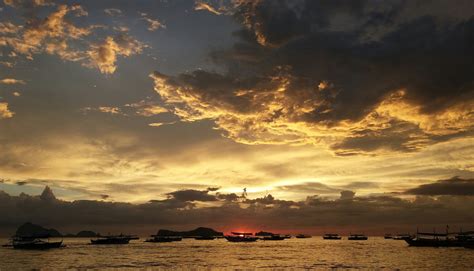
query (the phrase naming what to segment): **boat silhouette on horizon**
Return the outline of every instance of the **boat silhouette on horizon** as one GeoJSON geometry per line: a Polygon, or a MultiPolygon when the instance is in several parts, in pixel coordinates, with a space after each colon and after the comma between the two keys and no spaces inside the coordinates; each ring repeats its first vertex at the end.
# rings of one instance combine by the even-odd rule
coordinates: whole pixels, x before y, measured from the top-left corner
{"type": "Polygon", "coordinates": [[[182,237],[180,236],[169,236],[155,235],[151,235],[152,238],[146,239],[145,242],[158,243],[164,243],[173,242],[182,241],[182,237]]]}
{"type": "Polygon", "coordinates": [[[231,231],[232,235],[226,235],[225,238],[227,241],[232,242],[254,242],[258,240],[260,238],[256,236],[255,237],[252,233],[238,232],[232,232],[231,231]]]}
{"type": "Polygon", "coordinates": [[[50,236],[45,235],[43,236],[14,236],[9,244],[2,245],[5,247],[13,247],[14,249],[35,250],[45,250],[54,248],[58,248],[65,247],[62,240],[60,241],[52,242],[49,240],[50,236]]]}
{"type": "Polygon", "coordinates": [[[368,240],[368,237],[366,235],[362,234],[351,234],[348,236],[348,240],[368,240]]]}
{"type": "Polygon", "coordinates": [[[134,235],[125,235],[121,234],[119,235],[112,235],[102,236],[95,239],[90,240],[92,245],[98,245],[117,244],[127,244],[132,240],[137,240],[140,238],[134,235]]]}
{"type": "Polygon", "coordinates": [[[418,247],[470,247],[474,246],[474,231],[463,232],[453,233],[449,233],[447,229],[445,233],[436,233],[435,231],[431,233],[425,232],[419,232],[418,229],[415,236],[402,239],[407,242],[409,246],[418,247]]]}
{"type": "Polygon", "coordinates": [[[325,234],[323,236],[324,241],[325,240],[341,240],[342,238],[339,234],[329,233],[325,234]]]}

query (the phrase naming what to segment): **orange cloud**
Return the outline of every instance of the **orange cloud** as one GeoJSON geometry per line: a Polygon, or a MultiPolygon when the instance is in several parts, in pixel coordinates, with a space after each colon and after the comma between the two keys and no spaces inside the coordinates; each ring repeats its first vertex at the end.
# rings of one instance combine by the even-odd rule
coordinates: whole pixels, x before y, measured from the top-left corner
{"type": "Polygon", "coordinates": [[[8,107],[8,103],[4,102],[0,102],[0,119],[4,119],[13,117],[14,113],[10,111],[8,107]]]}
{"type": "Polygon", "coordinates": [[[110,74],[114,73],[117,67],[116,65],[117,57],[120,56],[125,56],[127,57],[136,54],[141,53],[146,46],[142,43],[136,40],[125,34],[120,34],[116,38],[109,36],[101,43],[96,45],[92,45],[90,49],[87,53],[90,59],[90,63],[84,64],[87,66],[93,66],[98,68],[102,73],[106,74],[110,74]]]}
{"type": "Polygon", "coordinates": [[[5,84],[25,84],[25,81],[11,78],[6,78],[1,80],[0,79],[0,83],[5,84]]]}
{"type": "MultiPolygon", "coordinates": [[[[24,26],[20,25],[16,25],[10,22],[4,22],[0,23],[0,46],[11,47],[10,57],[15,57],[23,55],[28,59],[32,60],[35,54],[46,53],[57,56],[64,60],[76,62],[81,62],[84,66],[91,67],[97,67],[102,73],[109,74],[113,73],[116,68],[116,61],[118,56],[132,56],[130,55],[141,53],[145,45],[140,42],[129,37],[125,32],[115,37],[108,36],[101,44],[92,44],[86,38],[90,36],[94,29],[104,27],[99,25],[90,25],[86,27],[79,27],[72,23],[68,18],[71,16],[79,17],[88,15],[88,13],[81,5],[59,5],[56,10],[43,19],[32,17],[28,19],[28,23],[24,26]],[[89,47],[89,50],[82,50],[83,47],[89,47]],[[74,46],[70,45],[74,42],[74,46]]],[[[158,27],[157,22],[150,22],[150,27],[154,29],[158,27]]]]}
{"type": "MultiPolygon", "coordinates": [[[[209,89],[203,89],[177,81],[159,73],[152,74],[155,84],[155,90],[167,104],[173,107],[173,112],[184,121],[214,120],[217,127],[223,131],[225,136],[237,142],[247,144],[289,144],[293,145],[308,144],[320,145],[336,149],[336,153],[343,154],[417,150],[434,142],[432,137],[440,135],[451,135],[472,129],[474,122],[474,105],[468,102],[451,108],[435,116],[422,113],[419,106],[410,104],[405,97],[405,91],[396,91],[389,95],[360,120],[345,120],[329,122],[310,120],[307,116],[314,113],[325,114],[332,111],[331,96],[337,97],[338,91],[332,88],[329,82],[320,83],[314,89],[300,90],[297,97],[290,94],[288,87],[291,83],[292,78],[284,73],[270,76],[266,82],[258,85],[253,89],[240,89],[214,97],[208,95],[209,89]],[[369,147],[368,139],[375,142],[369,147]],[[345,149],[350,151],[342,151],[337,149],[345,149]],[[363,148],[367,151],[357,151],[363,148]]],[[[234,83],[229,80],[228,85],[232,87],[234,83]]],[[[220,80],[228,80],[214,75],[220,80]]],[[[207,78],[207,84],[213,79],[207,78]]]]}
{"type": "Polygon", "coordinates": [[[205,10],[217,15],[221,15],[222,13],[223,12],[219,11],[208,3],[199,0],[195,2],[195,10],[205,10]]]}

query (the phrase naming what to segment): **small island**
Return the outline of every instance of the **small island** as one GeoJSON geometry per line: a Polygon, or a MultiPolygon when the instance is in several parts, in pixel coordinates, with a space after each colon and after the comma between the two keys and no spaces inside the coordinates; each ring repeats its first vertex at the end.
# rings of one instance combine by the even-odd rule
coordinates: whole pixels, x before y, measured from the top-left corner
{"type": "Polygon", "coordinates": [[[224,236],[223,232],[218,232],[211,228],[201,227],[196,228],[196,229],[188,231],[174,231],[170,230],[162,229],[159,230],[156,235],[159,236],[179,236],[185,238],[206,237],[222,237],[224,236]]]}

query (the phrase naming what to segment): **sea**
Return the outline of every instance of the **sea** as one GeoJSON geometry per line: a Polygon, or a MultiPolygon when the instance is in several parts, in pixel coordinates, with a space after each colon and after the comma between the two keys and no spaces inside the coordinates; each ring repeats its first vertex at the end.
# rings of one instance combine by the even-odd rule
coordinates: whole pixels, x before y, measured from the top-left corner
{"type": "MultiPolygon", "coordinates": [[[[381,237],[369,237],[368,241],[326,240],[316,236],[306,239],[293,238],[280,241],[259,241],[252,243],[231,243],[224,239],[206,240],[183,239],[183,241],[168,243],[147,243],[141,240],[132,240],[128,245],[90,245],[90,240],[86,238],[67,238],[63,240],[66,247],[44,251],[24,251],[0,246],[0,270],[108,270],[134,269],[155,270],[177,269],[182,270],[339,270],[374,270],[474,270],[474,250],[462,248],[427,248],[409,247],[404,241],[385,239],[381,237]]],[[[6,243],[8,239],[0,239],[0,243],[6,243]]]]}

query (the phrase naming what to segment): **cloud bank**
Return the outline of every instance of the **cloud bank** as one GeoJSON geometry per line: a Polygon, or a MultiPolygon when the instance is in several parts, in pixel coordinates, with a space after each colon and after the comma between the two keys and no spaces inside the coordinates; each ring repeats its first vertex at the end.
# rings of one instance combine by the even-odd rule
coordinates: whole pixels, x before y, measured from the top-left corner
{"type": "MultiPolygon", "coordinates": [[[[413,228],[417,225],[443,225],[447,223],[459,225],[472,226],[473,218],[471,210],[474,206],[474,198],[472,194],[468,196],[446,195],[435,197],[421,196],[408,200],[389,195],[362,197],[357,197],[353,191],[343,190],[339,199],[327,200],[314,196],[309,196],[303,201],[280,200],[270,195],[252,199],[242,195],[220,193],[214,189],[198,190],[188,189],[175,191],[167,194],[167,198],[162,200],[154,200],[141,204],[87,200],[65,201],[57,199],[48,186],[38,197],[24,194],[17,196],[11,196],[4,192],[0,192],[0,210],[3,214],[0,218],[0,227],[7,228],[15,226],[26,221],[32,221],[61,228],[79,228],[84,225],[95,225],[100,229],[112,228],[119,225],[122,229],[139,225],[186,227],[202,225],[210,225],[227,229],[244,225],[249,228],[256,229],[262,225],[271,225],[275,229],[304,229],[313,231],[319,229],[330,228],[381,229],[389,226],[393,228],[413,228]]],[[[455,182],[463,181],[468,182],[473,181],[459,179],[455,182]]]]}
{"type": "Polygon", "coordinates": [[[231,14],[243,28],[233,34],[239,39],[232,48],[214,51],[211,56],[214,61],[222,66],[225,72],[198,70],[176,76],[168,76],[156,71],[151,76],[155,83],[155,89],[183,121],[213,120],[226,137],[245,144],[311,144],[325,146],[342,155],[416,151],[427,146],[456,137],[472,133],[474,118],[474,84],[472,76],[474,55],[474,8],[470,1],[457,1],[455,14],[443,12],[454,4],[435,0],[421,7],[412,2],[400,1],[381,2],[375,1],[239,1],[227,1],[227,6],[214,7],[211,2],[196,1],[196,9],[209,11],[215,14],[231,14]]]}

